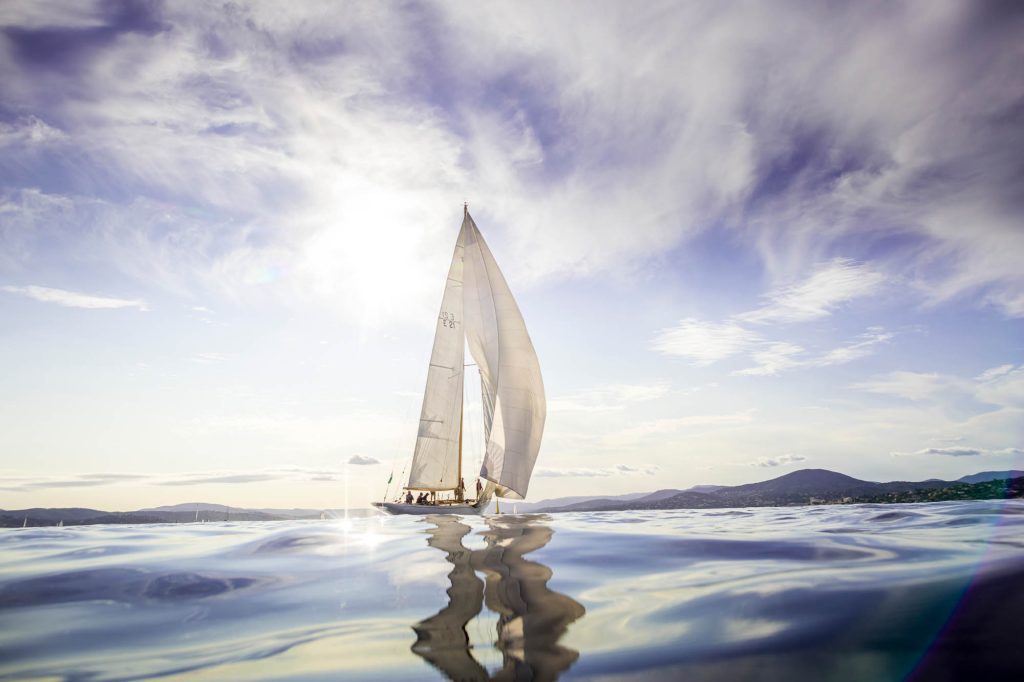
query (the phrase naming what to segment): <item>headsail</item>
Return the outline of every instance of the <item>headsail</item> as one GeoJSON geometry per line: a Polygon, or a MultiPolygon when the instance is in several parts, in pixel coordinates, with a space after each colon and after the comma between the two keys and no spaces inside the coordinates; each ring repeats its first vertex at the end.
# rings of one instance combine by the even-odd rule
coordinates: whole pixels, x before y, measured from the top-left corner
{"type": "Polygon", "coordinates": [[[459,235],[450,267],[436,327],[413,461],[411,467],[408,488],[423,490],[454,490],[459,482],[459,445],[462,415],[464,360],[463,293],[463,258],[466,230],[465,225],[459,235]]]}
{"type": "Polygon", "coordinates": [[[463,289],[466,340],[481,373],[486,450],[480,476],[496,484],[498,496],[520,499],[525,497],[539,449],[546,415],[546,401],[538,359],[517,304],[493,256],[467,210],[459,238],[464,247],[463,289]]]}

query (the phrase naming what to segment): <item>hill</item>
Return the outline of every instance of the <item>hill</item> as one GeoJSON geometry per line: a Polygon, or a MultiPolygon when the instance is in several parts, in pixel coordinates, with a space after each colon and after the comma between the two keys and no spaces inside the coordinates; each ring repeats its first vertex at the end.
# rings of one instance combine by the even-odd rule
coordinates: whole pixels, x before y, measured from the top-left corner
{"type": "Polygon", "coordinates": [[[962,477],[956,481],[964,483],[978,483],[996,480],[1012,479],[1024,476],[1024,471],[1018,470],[1008,470],[1006,471],[986,471],[962,477]]]}
{"type": "Polygon", "coordinates": [[[975,483],[941,480],[876,482],[860,480],[840,473],[822,469],[804,469],[765,481],[743,485],[717,487],[706,492],[698,492],[692,489],[669,495],[655,495],[631,500],[595,499],[565,506],[543,508],[545,512],[600,511],[699,508],[723,508],[794,505],[941,501],[959,499],[991,499],[1005,497],[1020,497],[1024,484],[1024,478],[1002,479],[988,479],[975,483]]]}
{"type": "MultiPolygon", "coordinates": [[[[232,521],[272,521],[321,519],[323,515],[329,518],[340,518],[346,515],[345,510],[287,509],[247,509],[207,503],[187,503],[122,512],[118,511],[113,512],[84,508],[37,508],[14,510],[0,510],[0,528],[54,526],[62,522],[65,526],[76,525],[171,523],[217,522],[232,521]]],[[[350,517],[375,515],[377,511],[370,509],[352,509],[347,511],[350,517]]]]}

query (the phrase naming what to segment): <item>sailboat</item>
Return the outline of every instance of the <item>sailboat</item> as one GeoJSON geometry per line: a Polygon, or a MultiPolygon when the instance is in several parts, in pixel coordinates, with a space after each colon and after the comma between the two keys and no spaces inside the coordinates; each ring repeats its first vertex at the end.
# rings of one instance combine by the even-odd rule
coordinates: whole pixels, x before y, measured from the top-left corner
{"type": "Polygon", "coordinates": [[[390,514],[480,514],[493,496],[524,500],[540,447],[546,415],[546,401],[538,359],[519,308],[505,279],[465,204],[464,217],[448,272],[436,327],[410,474],[403,491],[429,493],[430,504],[408,504],[401,500],[376,502],[374,506],[390,514]],[[463,480],[463,392],[466,346],[479,369],[482,399],[484,454],[478,477],[485,482],[474,499],[465,499],[463,480]]]}

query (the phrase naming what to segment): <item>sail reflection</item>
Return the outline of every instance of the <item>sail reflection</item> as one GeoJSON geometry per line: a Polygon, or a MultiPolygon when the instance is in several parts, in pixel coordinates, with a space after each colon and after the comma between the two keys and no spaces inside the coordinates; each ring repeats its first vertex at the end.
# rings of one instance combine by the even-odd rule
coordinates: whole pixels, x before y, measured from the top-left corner
{"type": "Polygon", "coordinates": [[[541,523],[547,517],[534,515],[487,518],[487,531],[480,532],[486,543],[484,549],[470,550],[463,545],[463,539],[472,529],[453,516],[434,516],[424,519],[435,526],[428,531],[428,544],[445,552],[453,567],[450,573],[449,604],[435,615],[412,626],[418,638],[411,650],[454,680],[553,680],[571,666],[579,656],[578,652],[557,643],[570,624],[586,613],[584,607],[573,599],[547,588],[552,572],[547,566],[524,558],[526,554],[546,546],[554,532],[541,523]],[[502,654],[503,666],[492,675],[472,656],[467,624],[480,613],[485,602],[488,609],[498,614],[495,646],[502,654]]]}

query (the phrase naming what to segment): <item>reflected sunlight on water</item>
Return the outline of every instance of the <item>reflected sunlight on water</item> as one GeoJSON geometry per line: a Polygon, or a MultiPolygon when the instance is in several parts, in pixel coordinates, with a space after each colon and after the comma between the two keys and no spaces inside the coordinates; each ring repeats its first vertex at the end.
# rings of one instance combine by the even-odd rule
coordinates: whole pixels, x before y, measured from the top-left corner
{"type": "Polygon", "coordinates": [[[196,679],[644,679],[875,680],[1013,677],[1024,663],[1016,635],[1024,597],[1024,503],[995,501],[913,505],[589,513],[483,517],[385,517],[340,521],[30,528],[0,531],[0,678],[126,679],[153,676],[196,679]]]}

